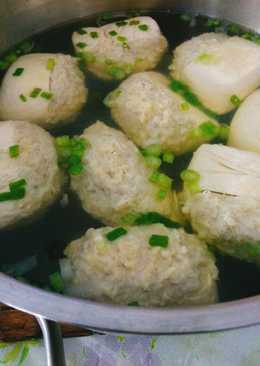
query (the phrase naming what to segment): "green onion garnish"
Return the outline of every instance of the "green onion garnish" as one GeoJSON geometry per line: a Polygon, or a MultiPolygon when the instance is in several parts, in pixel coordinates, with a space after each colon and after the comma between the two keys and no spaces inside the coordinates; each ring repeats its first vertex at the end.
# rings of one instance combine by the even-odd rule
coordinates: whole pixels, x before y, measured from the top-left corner
{"type": "Polygon", "coordinates": [[[185,102],[183,102],[182,104],[181,102],[180,109],[183,111],[187,111],[191,108],[190,107],[189,103],[185,102]]]}
{"type": "Polygon", "coordinates": [[[149,213],[140,214],[136,217],[133,223],[133,225],[137,225],[139,226],[146,225],[150,225],[158,223],[160,223],[169,228],[174,228],[176,229],[181,227],[181,225],[156,212],[147,212],[149,213]]]}
{"type": "Polygon", "coordinates": [[[155,247],[157,247],[158,246],[163,248],[167,248],[169,243],[169,237],[167,236],[162,235],[158,235],[154,234],[155,235],[151,235],[150,239],[149,237],[149,242],[150,246],[155,247]]]}
{"type": "Polygon", "coordinates": [[[139,25],[140,23],[140,21],[138,20],[131,20],[129,23],[129,25],[139,25]]]}
{"type": "Polygon", "coordinates": [[[12,75],[14,76],[18,76],[22,75],[23,71],[24,73],[24,68],[16,68],[16,69],[12,75]]]}
{"type": "Polygon", "coordinates": [[[144,156],[149,156],[160,157],[160,156],[162,152],[162,150],[161,145],[157,144],[153,144],[151,145],[150,145],[146,148],[142,149],[141,151],[144,156]]]}
{"type": "Polygon", "coordinates": [[[86,43],[82,42],[78,42],[76,45],[77,47],[82,49],[86,47],[88,45],[86,43]]]}
{"type": "Polygon", "coordinates": [[[222,142],[226,142],[228,139],[230,130],[230,126],[226,124],[221,124],[220,127],[218,137],[222,142]]]}
{"type": "Polygon", "coordinates": [[[218,137],[219,132],[220,128],[219,126],[209,121],[203,123],[196,128],[191,131],[191,133],[192,137],[201,139],[205,141],[210,141],[218,137]]]}
{"type": "Polygon", "coordinates": [[[241,103],[241,99],[236,95],[232,95],[230,98],[230,102],[236,107],[239,107],[241,103]]]}
{"type": "Polygon", "coordinates": [[[142,31],[147,31],[149,27],[147,26],[149,25],[143,24],[139,25],[138,28],[142,31]]]}
{"type": "Polygon", "coordinates": [[[221,25],[221,21],[217,19],[208,19],[206,25],[207,27],[211,28],[215,28],[220,26],[221,25]]]}
{"type": "Polygon", "coordinates": [[[112,31],[109,32],[109,34],[113,37],[117,35],[118,33],[117,32],[112,30],[112,31]]]}
{"type": "Polygon", "coordinates": [[[124,70],[120,67],[112,65],[107,67],[107,73],[115,79],[117,80],[121,80],[121,79],[125,78],[126,74],[124,70]]]}
{"type": "Polygon", "coordinates": [[[173,163],[175,157],[173,153],[171,152],[164,152],[162,156],[163,163],[164,162],[171,164],[173,163]]]}
{"type": "Polygon", "coordinates": [[[34,88],[30,94],[30,97],[33,98],[37,98],[41,92],[43,90],[40,88],[34,88]]]}
{"type": "Polygon", "coordinates": [[[117,24],[116,25],[119,27],[125,26],[129,23],[126,21],[119,21],[115,23],[117,24]]]}
{"type": "Polygon", "coordinates": [[[82,163],[82,159],[84,155],[85,151],[87,147],[87,141],[83,138],[74,138],[76,137],[71,138],[67,136],[56,137],[55,144],[58,155],[58,162],[60,167],[72,175],[78,175],[82,173],[84,169],[84,167],[82,163]]]}
{"type": "Polygon", "coordinates": [[[155,170],[156,170],[160,167],[162,162],[160,158],[153,156],[146,156],[145,158],[145,162],[147,166],[154,169],[155,170]]]}
{"type": "Polygon", "coordinates": [[[56,63],[54,58],[49,58],[47,62],[47,70],[52,71],[53,71],[54,68],[56,63]]]}
{"type": "Polygon", "coordinates": [[[15,158],[19,156],[19,145],[13,145],[9,147],[9,154],[11,158],[15,158]]]}
{"type": "Polygon", "coordinates": [[[20,94],[19,98],[24,102],[28,101],[27,100],[27,97],[22,94],[20,94]]]}
{"type": "Polygon", "coordinates": [[[182,171],[180,176],[181,178],[184,182],[186,188],[192,193],[196,193],[201,192],[201,191],[199,184],[200,180],[200,175],[196,171],[189,169],[182,171]]]}
{"type": "Polygon", "coordinates": [[[94,39],[99,37],[99,36],[98,32],[90,32],[90,36],[94,39]]]}
{"type": "Polygon", "coordinates": [[[240,25],[239,27],[237,24],[230,24],[226,27],[228,28],[226,29],[228,34],[231,35],[240,35],[241,31],[240,25]]]}
{"type": "Polygon", "coordinates": [[[86,33],[88,32],[83,29],[79,29],[78,31],[77,29],[77,33],[81,35],[83,35],[88,34],[86,33]]]}
{"type": "Polygon", "coordinates": [[[51,285],[52,289],[56,291],[57,292],[62,293],[64,290],[64,282],[62,277],[60,273],[59,272],[55,272],[49,275],[49,277],[50,287],[51,285]]]}
{"type": "Polygon", "coordinates": [[[25,179],[20,179],[22,180],[14,181],[9,183],[9,192],[4,192],[0,193],[0,202],[8,201],[12,200],[16,200],[24,198],[26,191],[25,186],[26,188],[26,183],[25,179]]]}
{"type": "Polygon", "coordinates": [[[120,228],[117,228],[111,231],[106,234],[106,238],[110,241],[114,241],[120,237],[125,235],[127,234],[127,230],[122,227],[118,227],[120,228]]]}
{"type": "Polygon", "coordinates": [[[53,94],[52,93],[43,91],[40,96],[45,99],[48,100],[50,100],[53,96],[53,94]]]}
{"type": "Polygon", "coordinates": [[[127,38],[123,36],[118,36],[117,39],[119,42],[124,43],[127,41],[127,38]]]}
{"type": "Polygon", "coordinates": [[[204,106],[197,96],[193,93],[187,85],[180,81],[175,79],[172,79],[172,80],[169,87],[173,91],[180,95],[190,104],[196,107],[200,110],[206,114],[211,118],[218,119],[219,115],[204,106]]]}

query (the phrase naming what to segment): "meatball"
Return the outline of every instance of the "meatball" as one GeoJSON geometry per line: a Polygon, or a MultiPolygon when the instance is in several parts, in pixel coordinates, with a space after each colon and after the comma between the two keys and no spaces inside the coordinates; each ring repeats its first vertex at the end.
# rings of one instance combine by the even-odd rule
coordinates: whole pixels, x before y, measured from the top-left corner
{"type": "Polygon", "coordinates": [[[157,198],[158,189],[157,185],[148,180],[151,175],[153,170],[146,165],[144,158],[133,143],[121,132],[113,128],[107,126],[101,122],[97,122],[86,129],[81,137],[85,138],[89,143],[90,147],[86,151],[81,161],[85,167],[84,171],[78,176],[72,176],[71,183],[72,188],[78,195],[85,211],[92,215],[107,225],[118,225],[125,216],[134,212],[142,212],[155,211],[165,216],[173,218],[174,214],[174,196],[170,189],[165,197],[162,201],[157,198]]]}
{"type": "Polygon", "coordinates": [[[84,75],[80,70],[75,59],[70,56],[59,54],[30,54],[21,57],[9,68],[3,80],[0,91],[0,118],[3,120],[14,119],[25,120],[49,129],[53,128],[62,124],[68,123],[74,120],[86,101],[88,92],[85,86],[84,75]]]}
{"type": "Polygon", "coordinates": [[[108,24],[98,28],[89,27],[73,33],[73,44],[78,54],[83,57],[87,69],[101,79],[110,80],[121,80],[131,73],[141,71],[152,69],[156,67],[167,47],[167,41],[161,33],[158,25],[151,17],[143,16],[108,24]]]}
{"type": "MultiPolygon", "coordinates": [[[[124,81],[121,84],[116,90],[109,94],[105,100],[105,104],[111,108],[112,117],[116,122],[133,141],[139,146],[143,148],[153,144],[157,144],[162,145],[163,149],[171,151],[178,155],[193,150],[205,141],[209,141],[208,136],[204,137],[194,133],[197,127],[206,123],[211,122],[217,131],[218,127],[218,123],[188,103],[180,96],[169,88],[170,81],[164,76],[157,72],[150,71],[134,74],[124,81]]],[[[216,137],[213,133],[212,138],[216,137]]]]}
{"type": "Polygon", "coordinates": [[[5,229],[20,223],[38,215],[58,199],[62,189],[63,177],[58,167],[56,151],[52,137],[40,127],[27,122],[15,121],[0,122],[0,170],[2,173],[0,177],[0,229],[5,229]],[[14,188],[22,183],[22,191],[14,188]]]}
{"type": "Polygon", "coordinates": [[[257,90],[249,96],[242,104],[237,111],[234,116],[231,123],[230,130],[228,145],[241,149],[255,152],[260,153],[260,147],[259,143],[260,139],[260,123],[259,119],[260,109],[260,90],[257,90]]]}
{"type": "Polygon", "coordinates": [[[220,145],[202,145],[194,155],[189,168],[200,174],[200,192],[196,193],[189,192],[189,187],[186,186],[186,198],[183,210],[184,214],[190,219],[193,228],[198,234],[200,238],[215,246],[225,253],[244,260],[260,264],[260,155],[220,145]]]}
{"type": "Polygon", "coordinates": [[[61,262],[62,273],[65,283],[67,293],[74,296],[85,297],[98,301],[125,304],[136,302],[142,306],[163,306],[197,304],[207,304],[215,302],[217,298],[216,283],[218,272],[212,255],[208,250],[205,244],[194,235],[188,234],[182,229],[170,229],[160,224],[154,224],[149,226],[137,227],[130,227],[125,235],[112,242],[107,239],[107,235],[113,228],[107,227],[96,229],[89,229],[83,237],[70,243],[65,250],[66,259],[61,262]],[[152,235],[164,235],[168,241],[168,247],[154,247],[148,244],[152,235]]]}
{"type": "Polygon", "coordinates": [[[260,48],[257,44],[239,37],[228,37],[227,35],[218,33],[206,33],[185,42],[176,48],[172,64],[170,67],[172,76],[177,79],[186,83],[207,107],[220,114],[228,112],[235,108],[237,99],[243,99],[258,87],[260,86],[260,48]]]}

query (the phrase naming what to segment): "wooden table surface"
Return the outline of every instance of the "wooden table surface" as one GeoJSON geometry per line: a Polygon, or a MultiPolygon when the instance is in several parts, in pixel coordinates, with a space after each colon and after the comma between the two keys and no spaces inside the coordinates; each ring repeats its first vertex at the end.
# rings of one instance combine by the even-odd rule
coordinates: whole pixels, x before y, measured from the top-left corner
{"type": "MultiPolygon", "coordinates": [[[[0,304],[0,341],[4,341],[9,342],[27,339],[30,338],[36,338],[41,337],[41,331],[38,324],[36,319],[32,316],[23,312],[13,309],[4,305],[0,304]]],[[[70,325],[65,324],[61,324],[62,332],[64,337],[69,337],[86,336],[92,334],[90,331],[77,327],[70,325]]]]}

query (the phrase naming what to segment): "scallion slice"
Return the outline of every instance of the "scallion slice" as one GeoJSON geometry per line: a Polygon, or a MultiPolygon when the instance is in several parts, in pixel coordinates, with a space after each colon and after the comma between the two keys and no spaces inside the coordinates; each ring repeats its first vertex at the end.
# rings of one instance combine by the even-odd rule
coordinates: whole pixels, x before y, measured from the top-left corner
{"type": "Polygon", "coordinates": [[[61,293],[64,291],[64,282],[62,277],[60,273],[59,272],[55,272],[49,275],[49,281],[51,286],[54,291],[61,293]]]}
{"type": "Polygon", "coordinates": [[[168,236],[160,235],[153,234],[149,239],[149,242],[150,246],[155,247],[159,246],[157,247],[167,248],[169,243],[169,238],[168,236]]]}
{"type": "Polygon", "coordinates": [[[137,27],[142,31],[147,31],[149,29],[148,25],[144,24],[142,24],[137,27]]]}
{"type": "Polygon", "coordinates": [[[230,102],[236,107],[239,107],[241,103],[241,99],[236,95],[232,95],[230,98],[230,102]]]}
{"type": "Polygon", "coordinates": [[[106,238],[110,241],[114,241],[120,237],[125,235],[127,234],[127,230],[122,227],[118,227],[120,228],[117,228],[111,231],[106,234],[106,238]]]}
{"type": "Polygon", "coordinates": [[[9,154],[11,158],[15,158],[19,156],[19,145],[13,145],[9,147],[9,154]]]}
{"type": "Polygon", "coordinates": [[[47,70],[52,71],[53,71],[54,68],[56,63],[54,58],[49,58],[47,62],[47,70]]]}
{"type": "Polygon", "coordinates": [[[175,222],[160,214],[156,212],[147,212],[149,213],[139,214],[139,215],[135,220],[133,224],[136,225],[140,226],[141,225],[150,225],[158,223],[160,223],[169,228],[180,228],[181,226],[179,223],[175,222]]]}
{"type": "Polygon", "coordinates": [[[16,77],[21,76],[24,71],[24,68],[16,68],[16,69],[12,75],[16,77]]]}
{"type": "Polygon", "coordinates": [[[30,94],[30,97],[33,98],[37,98],[41,92],[43,90],[40,88],[34,88],[30,94]]]}
{"type": "Polygon", "coordinates": [[[44,99],[48,100],[52,99],[53,95],[51,92],[42,91],[40,96],[44,99]]]}

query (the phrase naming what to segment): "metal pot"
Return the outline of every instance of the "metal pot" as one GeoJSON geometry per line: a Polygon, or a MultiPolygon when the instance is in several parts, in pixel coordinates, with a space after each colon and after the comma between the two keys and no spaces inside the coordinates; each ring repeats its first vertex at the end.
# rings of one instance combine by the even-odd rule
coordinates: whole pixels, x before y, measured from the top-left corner
{"type": "MultiPolygon", "coordinates": [[[[246,299],[206,306],[166,309],[149,309],[102,304],[91,301],[73,298],[51,293],[16,281],[0,272],[0,300],[9,305],[35,315],[38,317],[47,340],[48,359],[49,365],[63,365],[64,361],[61,344],[58,339],[59,331],[54,323],[44,320],[48,319],[59,322],[73,323],[99,332],[120,333],[162,334],[185,333],[207,331],[213,331],[252,325],[260,322],[260,295],[246,299]],[[62,352],[55,355],[51,354],[52,346],[56,346],[62,352]]],[[[101,0],[3,0],[0,3],[0,38],[1,52],[27,37],[61,23],[88,16],[100,12],[133,9],[175,9],[179,11],[202,14],[225,19],[242,25],[260,32],[260,0],[145,0],[141,1],[133,0],[113,1],[101,0]]]]}

